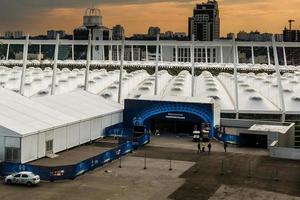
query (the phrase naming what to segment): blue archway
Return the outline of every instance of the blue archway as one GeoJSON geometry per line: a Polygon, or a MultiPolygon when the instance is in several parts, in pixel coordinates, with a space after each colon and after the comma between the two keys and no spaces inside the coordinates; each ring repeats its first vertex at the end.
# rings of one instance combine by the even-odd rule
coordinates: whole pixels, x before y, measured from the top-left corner
{"type": "Polygon", "coordinates": [[[152,106],[145,106],[140,109],[139,110],[137,106],[138,112],[133,116],[132,120],[132,124],[135,126],[144,126],[146,121],[147,120],[157,115],[171,112],[176,113],[186,113],[191,114],[198,117],[203,121],[210,124],[211,125],[210,136],[211,137],[213,137],[214,131],[214,121],[213,112],[211,106],[212,105],[204,104],[180,103],[172,102],[155,102],[157,103],[150,105],[152,106]]]}

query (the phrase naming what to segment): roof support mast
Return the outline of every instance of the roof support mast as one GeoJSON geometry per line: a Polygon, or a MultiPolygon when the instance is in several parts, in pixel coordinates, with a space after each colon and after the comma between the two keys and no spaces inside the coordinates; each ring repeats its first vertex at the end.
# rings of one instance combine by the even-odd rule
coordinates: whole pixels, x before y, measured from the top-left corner
{"type": "Polygon", "coordinates": [[[122,39],[121,50],[121,59],[120,66],[119,81],[118,99],[118,103],[121,103],[122,93],[122,87],[123,75],[123,71],[124,55],[125,43],[125,39],[123,35],[122,39]]]}
{"type": "Polygon", "coordinates": [[[88,42],[87,55],[86,70],[85,75],[85,91],[88,91],[89,85],[89,74],[90,70],[91,56],[92,40],[92,35],[90,31],[89,34],[89,38],[88,42]]]}
{"type": "Polygon", "coordinates": [[[56,42],[55,47],[54,58],[53,73],[52,78],[51,91],[51,95],[54,95],[55,94],[56,82],[56,73],[57,69],[58,57],[59,45],[60,37],[58,33],[56,36],[56,42]]]}
{"type": "Polygon", "coordinates": [[[281,76],[280,72],[279,65],[278,55],[277,48],[274,35],[273,35],[272,39],[272,43],[274,55],[275,67],[277,79],[278,89],[280,101],[280,103],[282,111],[282,122],[286,121],[285,120],[285,114],[286,112],[284,99],[283,94],[283,89],[282,85],[281,76]]]}
{"type": "Polygon", "coordinates": [[[233,36],[233,42],[232,40],[233,45],[232,46],[234,66],[234,80],[235,94],[235,98],[236,106],[235,104],[236,115],[236,119],[239,119],[239,104],[238,89],[238,85],[237,68],[238,59],[237,55],[238,51],[237,53],[237,48],[235,39],[233,36]]]}
{"type": "Polygon", "coordinates": [[[193,33],[192,37],[192,41],[190,49],[190,51],[191,57],[190,55],[191,61],[191,68],[192,74],[191,72],[192,77],[191,86],[191,96],[194,97],[195,89],[195,60],[194,55],[195,47],[194,49],[195,43],[194,45],[195,38],[193,33]]]}
{"type": "Polygon", "coordinates": [[[26,39],[23,49],[23,64],[21,78],[20,89],[19,91],[21,95],[24,95],[24,90],[25,78],[27,63],[28,50],[29,40],[29,34],[28,36],[27,34],[26,39]]]}
{"type": "Polygon", "coordinates": [[[160,40],[159,36],[160,38],[159,34],[157,34],[157,38],[156,51],[156,55],[155,70],[155,86],[154,95],[158,95],[158,70],[159,54],[159,47],[160,49],[159,42],[159,38],[160,40]]]}

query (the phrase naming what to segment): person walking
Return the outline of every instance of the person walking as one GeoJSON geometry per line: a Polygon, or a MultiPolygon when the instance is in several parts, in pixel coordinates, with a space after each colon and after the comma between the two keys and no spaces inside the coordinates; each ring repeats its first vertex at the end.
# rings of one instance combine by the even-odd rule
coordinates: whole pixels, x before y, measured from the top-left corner
{"type": "Polygon", "coordinates": [[[198,154],[199,154],[201,149],[201,145],[199,141],[197,146],[198,148],[198,154]]]}
{"type": "Polygon", "coordinates": [[[202,152],[205,152],[205,143],[202,143],[202,152]]]}
{"type": "Polygon", "coordinates": [[[212,146],[210,142],[209,141],[208,148],[208,153],[212,152],[211,151],[211,148],[212,146]]]}
{"type": "Polygon", "coordinates": [[[224,148],[225,154],[227,151],[227,146],[228,146],[226,141],[224,141],[224,148]]]}

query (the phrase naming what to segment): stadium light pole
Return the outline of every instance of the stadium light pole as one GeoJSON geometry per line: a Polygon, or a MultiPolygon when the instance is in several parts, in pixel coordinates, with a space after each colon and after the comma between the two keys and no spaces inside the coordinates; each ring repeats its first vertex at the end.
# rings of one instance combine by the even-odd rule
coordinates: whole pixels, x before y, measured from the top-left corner
{"type": "Polygon", "coordinates": [[[236,114],[236,119],[239,119],[239,104],[238,89],[238,85],[237,68],[237,58],[238,60],[237,53],[238,53],[237,50],[236,42],[234,36],[232,40],[233,46],[232,44],[233,52],[234,74],[234,80],[235,98],[236,106],[235,104],[236,114]]]}
{"type": "Polygon", "coordinates": [[[90,70],[91,58],[92,40],[92,35],[90,30],[88,38],[87,58],[86,65],[85,80],[85,91],[88,91],[89,87],[89,74],[90,70]]]}
{"type": "Polygon", "coordinates": [[[279,66],[278,54],[277,49],[276,43],[274,35],[272,37],[272,43],[274,56],[275,66],[276,73],[277,79],[278,91],[279,93],[280,103],[282,111],[282,122],[286,121],[285,120],[285,112],[286,112],[284,99],[283,94],[283,89],[281,77],[279,66]]]}
{"type": "Polygon", "coordinates": [[[285,46],[281,47],[283,48],[283,54],[284,62],[284,66],[287,66],[287,61],[286,50],[285,46]]]}
{"type": "Polygon", "coordinates": [[[268,63],[269,67],[271,64],[270,52],[270,48],[271,47],[267,46],[267,53],[268,63]]]}
{"type": "Polygon", "coordinates": [[[72,37],[73,42],[72,45],[72,60],[74,61],[75,60],[74,53],[74,34],[72,37]]]}
{"type": "Polygon", "coordinates": [[[121,103],[122,91],[123,74],[123,69],[124,57],[125,43],[125,39],[123,35],[122,39],[121,50],[121,59],[120,66],[119,81],[118,99],[118,103],[121,103]]]}
{"type": "Polygon", "coordinates": [[[52,80],[51,91],[51,95],[54,95],[55,94],[56,82],[56,75],[58,60],[59,45],[60,37],[58,33],[56,36],[56,42],[55,46],[54,59],[53,71],[52,80]]]}
{"type": "Polygon", "coordinates": [[[223,52],[223,47],[224,46],[220,45],[220,52],[221,62],[219,63],[223,64],[224,63],[223,52]]]}
{"type": "Polygon", "coordinates": [[[24,88],[25,78],[27,63],[28,50],[29,40],[29,33],[26,37],[26,39],[23,49],[23,62],[22,71],[21,78],[20,87],[19,91],[21,95],[24,95],[24,88]]]}
{"type": "Polygon", "coordinates": [[[195,47],[194,49],[195,43],[194,45],[195,41],[195,37],[193,33],[192,38],[192,40],[190,50],[191,57],[190,55],[191,61],[191,70],[192,74],[191,72],[192,77],[191,86],[191,96],[194,97],[195,83],[195,60],[194,55],[195,47]]]}
{"type": "Polygon", "coordinates": [[[6,44],[9,45],[7,47],[6,60],[10,59],[9,58],[10,44],[11,43],[6,44]]]}
{"type": "Polygon", "coordinates": [[[256,64],[255,63],[255,61],[254,48],[252,44],[251,49],[251,53],[252,65],[256,64]]]}
{"type": "Polygon", "coordinates": [[[157,38],[156,51],[156,56],[155,71],[155,84],[154,95],[157,95],[158,93],[158,70],[159,54],[159,47],[160,49],[159,42],[160,37],[159,39],[159,34],[157,34],[157,38]]]}

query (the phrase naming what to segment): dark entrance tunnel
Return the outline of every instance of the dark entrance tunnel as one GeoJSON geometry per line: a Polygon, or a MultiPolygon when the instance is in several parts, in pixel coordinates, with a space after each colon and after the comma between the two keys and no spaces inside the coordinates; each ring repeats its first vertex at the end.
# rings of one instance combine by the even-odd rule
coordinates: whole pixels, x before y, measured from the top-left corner
{"type": "Polygon", "coordinates": [[[200,132],[202,124],[206,122],[200,118],[192,114],[186,113],[163,113],[158,115],[153,116],[145,121],[145,125],[150,129],[152,133],[155,133],[157,129],[158,130],[160,134],[177,134],[192,135],[192,134],[194,130],[199,130],[200,132]]]}
{"type": "Polygon", "coordinates": [[[240,134],[240,141],[239,146],[242,147],[247,147],[260,148],[267,149],[268,142],[267,139],[267,135],[263,135],[247,134],[240,134]]]}

